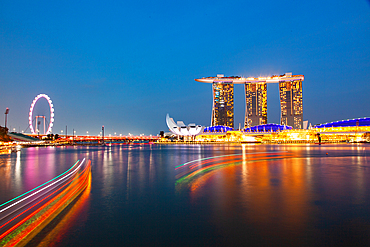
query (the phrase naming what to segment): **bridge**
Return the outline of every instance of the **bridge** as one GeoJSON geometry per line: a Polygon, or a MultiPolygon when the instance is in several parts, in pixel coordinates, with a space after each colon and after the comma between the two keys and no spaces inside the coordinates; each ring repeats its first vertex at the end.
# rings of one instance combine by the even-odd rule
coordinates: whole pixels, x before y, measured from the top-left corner
{"type": "Polygon", "coordinates": [[[62,136],[57,140],[61,142],[65,141],[70,143],[71,142],[76,144],[81,143],[123,143],[140,142],[144,143],[145,142],[152,142],[156,141],[161,138],[157,136],[110,136],[106,137],[106,135],[104,138],[100,136],[62,136]]]}
{"type": "MultiPolygon", "coordinates": [[[[50,140],[50,143],[57,144],[77,144],[75,145],[84,144],[91,145],[95,144],[110,143],[148,143],[157,141],[161,137],[157,136],[135,136],[131,135],[127,136],[105,136],[104,138],[101,136],[87,136],[65,135],[59,135],[59,138],[56,140],[50,140]]],[[[46,135],[42,135],[28,134],[27,136],[43,140],[47,140],[48,136],[46,135]]]]}

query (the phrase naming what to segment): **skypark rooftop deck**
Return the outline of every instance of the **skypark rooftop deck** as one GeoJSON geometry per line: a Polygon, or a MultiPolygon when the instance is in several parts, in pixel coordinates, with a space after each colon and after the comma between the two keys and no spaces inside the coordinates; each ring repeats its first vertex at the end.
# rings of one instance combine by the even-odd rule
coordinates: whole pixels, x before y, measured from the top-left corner
{"type": "Polygon", "coordinates": [[[292,75],[291,73],[287,73],[281,76],[261,77],[256,78],[252,77],[248,77],[248,78],[233,76],[228,77],[224,77],[224,75],[219,75],[216,77],[205,77],[203,78],[195,79],[195,81],[206,83],[222,82],[227,83],[237,84],[254,83],[277,83],[281,82],[290,81],[304,80],[304,76],[302,75],[292,75]]]}

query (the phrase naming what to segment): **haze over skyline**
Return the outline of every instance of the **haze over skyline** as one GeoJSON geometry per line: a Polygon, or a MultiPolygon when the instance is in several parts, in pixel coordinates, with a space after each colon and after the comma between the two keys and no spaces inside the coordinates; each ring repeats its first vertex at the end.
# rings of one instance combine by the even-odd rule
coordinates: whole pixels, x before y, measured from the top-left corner
{"type": "MultiPolygon", "coordinates": [[[[349,2],[327,1],[298,2],[289,0],[256,2],[252,1],[190,1],[178,3],[170,1],[122,1],[102,1],[65,1],[57,3],[45,1],[32,2],[22,1],[1,2],[0,7],[0,114],[0,125],[4,126],[4,111],[9,106],[8,127],[24,131],[28,125],[28,112],[32,101],[39,93],[45,93],[53,100],[55,111],[54,133],[60,133],[67,124],[69,133],[75,128],[78,134],[98,134],[103,124],[107,134],[158,134],[160,130],[167,131],[165,119],[167,113],[176,120],[209,126],[212,106],[212,85],[197,82],[193,79],[221,74],[228,76],[268,76],[290,72],[304,75],[303,90],[303,105],[304,119],[313,124],[369,116],[370,41],[370,1],[362,0],[349,2]]],[[[268,85],[268,122],[279,123],[280,106],[277,84],[268,85]]],[[[235,127],[244,122],[245,105],[244,86],[235,85],[235,127]]]]}

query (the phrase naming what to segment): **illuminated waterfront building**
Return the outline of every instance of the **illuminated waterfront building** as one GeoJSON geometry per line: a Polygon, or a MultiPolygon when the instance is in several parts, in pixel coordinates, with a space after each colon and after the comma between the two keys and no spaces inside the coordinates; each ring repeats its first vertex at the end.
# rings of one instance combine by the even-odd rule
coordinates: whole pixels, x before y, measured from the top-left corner
{"type": "Polygon", "coordinates": [[[295,129],[291,126],[275,124],[269,124],[254,126],[240,131],[236,131],[229,127],[223,126],[213,126],[204,128],[203,133],[199,133],[192,141],[207,142],[232,142],[243,143],[250,142],[273,143],[329,143],[352,142],[366,142],[370,143],[370,120],[369,116],[364,118],[360,118],[344,120],[327,123],[316,125],[308,129],[295,129]]]}
{"type": "Polygon", "coordinates": [[[346,127],[367,127],[369,128],[368,131],[370,131],[370,121],[370,117],[365,117],[363,118],[359,118],[343,120],[332,122],[320,124],[314,126],[312,127],[316,129],[318,128],[319,129],[324,128],[322,129],[329,128],[342,128],[347,131],[345,128],[346,127]]]}
{"type": "Polygon", "coordinates": [[[225,133],[229,131],[231,131],[234,129],[226,126],[211,126],[209,127],[205,127],[203,133],[225,133]]]}
{"type": "Polygon", "coordinates": [[[230,127],[234,129],[234,102],[233,98],[234,90],[234,86],[232,83],[224,82],[214,82],[213,85],[213,106],[212,115],[211,126],[216,126],[221,125],[230,127]]]}
{"type": "Polygon", "coordinates": [[[279,83],[281,111],[281,124],[291,126],[297,130],[303,127],[302,85],[304,79],[304,75],[292,75],[292,73],[287,73],[281,76],[261,77],[256,78],[252,77],[245,78],[236,76],[232,77],[224,77],[224,75],[217,75],[217,77],[210,77],[194,79],[199,82],[208,83],[213,83],[213,102],[211,126],[221,125],[234,128],[234,113],[233,84],[245,84],[246,106],[245,121],[244,128],[255,126],[263,124],[267,124],[267,83],[279,83]]]}
{"type": "Polygon", "coordinates": [[[287,81],[283,81],[279,82],[280,99],[281,113],[281,125],[287,125],[291,126],[295,129],[303,129],[303,119],[302,84],[302,79],[296,79],[298,80],[287,81]]]}
{"type": "Polygon", "coordinates": [[[251,127],[247,128],[244,129],[244,132],[247,133],[256,133],[265,132],[263,133],[270,132],[277,132],[285,130],[289,130],[293,128],[290,126],[276,124],[272,123],[273,124],[265,124],[251,127]]]}
{"type": "Polygon", "coordinates": [[[194,79],[197,81],[212,83],[213,93],[213,102],[211,122],[211,126],[226,126],[234,129],[234,85],[233,80],[229,77],[224,77],[224,75],[217,75],[217,77],[212,77],[212,79],[205,81],[201,79],[194,79]]]}
{"type": "Polygon", "coordinates": [[[260,125],[267,124],[267,83],[245,83],[246,104],[245,123],[244,127],[247,128],[254,126],[260,125]]]}
{"type": "Polygon", "coordinates": [[[174,122],[173,118],[170,118],[169,114],[167,114],[166,117],[166,122],[169,129],[173,134],[180,136],[194,136],[198,135],[202,133],[204,129],[204,127],[200,125],[196,125],[193,123],[192,123],[187,126],[185,125],[183,121],[177,121],[177,123],[174,122]]]}

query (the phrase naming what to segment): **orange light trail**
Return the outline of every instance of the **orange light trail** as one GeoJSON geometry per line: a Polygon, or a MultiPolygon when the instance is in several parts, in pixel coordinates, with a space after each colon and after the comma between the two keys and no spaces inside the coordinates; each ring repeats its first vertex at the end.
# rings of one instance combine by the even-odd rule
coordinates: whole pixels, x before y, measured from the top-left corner
{"type": "MultiPolygon", "coordinates": [[[[66,176],[68,179],[57,184],[56,187],[61,186],[51,193],[13,218],[0,226],[0,230],[20,217],[26,216],[9,229],[4,231],[0,236],[0,245],[5,246],[13,246],[20,243],[25,244],[62,211],[72,202],[85,190],[89,183],[89,177],[91,177],[91,160],[84,167],[83,169],[71,171],[69,170],[72,176],[67,173],[66,176]]],[[[15,201],[14,205],[20,202],[15,201]]],[[[25,199],[18,199],[23,201],[25,199]]],[[[23,206],[18,209],[19,211],[23,206]]],[[[63,178],[59,180],[65,180],[63,178]]],[[[7,219],[7,216],[3,217],[7,219]]],[[[82,164],[78,167],[79,169],[82,164]]]]}
{"type": "Polygon", "coordinates": [[[201,179],[203,185],[206,179],[210,177],[210,173],[213,173],[220,169],[222,169],[232,165],[239,165],[245,162],[259,162],[269,160],[289,158],[293,157],[292,155],[285,152],[281,153],[282,152],[263,152],[261,153],[251,153],[230,155],[210,157],[202,159],[191,161],[181,165],[177,166],[176,168],[188,169],[184,171],[177,174],[176,178],[177,178],[176,184],[177,190],[178,190],[184,187],[188,188],[192,191],[199,187],[200,181],[201,179]],[[198,169],[194,171],[197,167],[198,169]]]}
{"type": "MultiPolygon", "coordinates": [[[[71,198],[74,196],[77,191],[81,191],[86,185],[79,182],[83,179],[86,180],[86,174],[84,177],[80,176],[76,182],[75,180],[73,187],[78,186],[78,188],[77,188],[72,191],[73,188],[67,188],[66,187],[65,192],[60,193],[62,194],[64,193],[66,195],[62,195],[50,202],[39,210],[37,212],[33,213],[31,217],[35,215],[43,209],[44,209],[58,199],[60,199],[56,204],[52,205],[50,209],[45,213],[41,215],[41,220],[37,219],[38,221],[33,222],[27,230],[23,232],[23,234],[18,237],[20,241],[26,237],[29,234],[43,223],[43,221],[50,217],[64,204],[71,198]]],[[[63,206],[66,207],[67,205],[63,206]]]]}
{"type": "Polygon", "coordinates": [[[89,198],[91,190],[91,172],[88,177],[88,183],[86,188],[81,194],[76,202],[65,215],[60,221],[47,235],[40,243],[40,246],[49,246],[53,243],[60,242],[60,240],[70,229],[73,224],[79,219],[80,219],[81,215],[87,216],[86,211],[89,205],[89,198]]]}

